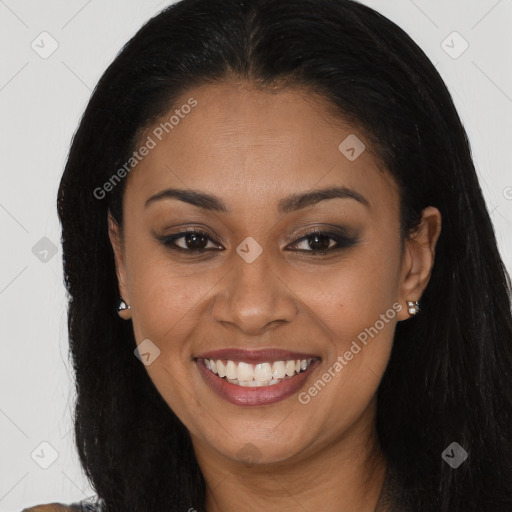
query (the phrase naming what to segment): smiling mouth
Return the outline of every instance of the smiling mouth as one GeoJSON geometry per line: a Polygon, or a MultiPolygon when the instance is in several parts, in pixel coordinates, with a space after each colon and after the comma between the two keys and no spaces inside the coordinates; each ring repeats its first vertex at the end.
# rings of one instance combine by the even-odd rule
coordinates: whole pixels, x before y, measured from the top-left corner
{"type": "Polygon", "coordinates": [[[253,364],[239,361],[216,359],[208,359],[204,358],[202,361],[205,367],[212,373],[232,384],[243,387],[256,387],[271,386],[280,383],[306,371],[307,369],[317,358],[286,360],[253,364]]]}

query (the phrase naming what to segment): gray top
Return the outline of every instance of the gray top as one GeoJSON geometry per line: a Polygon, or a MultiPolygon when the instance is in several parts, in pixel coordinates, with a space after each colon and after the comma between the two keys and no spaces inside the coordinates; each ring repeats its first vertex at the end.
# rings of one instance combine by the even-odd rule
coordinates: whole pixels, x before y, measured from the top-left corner
{"type": "MultiPolygon", "coordinates": [[[[403,512],[410,511],[411,508],[401,491],[397,478],[393,471],[387,468],[386,474],[381,494],[374,512],[403,512]]],[[[66,506],[65,510],[71,512],[106,512],[104,504],[100,498],[95,496],[66,506]]],[[[38,507],[27,509],[21,512],[38,512],[38,507]]]]}
{"type": "Polygon", "coordinates": [[[22,512],[54,512],[58,510],[60,511],[73,512],[105,512],[105,507],[101,500],[97,497],[91,497],[84,500],[70,504],[54,503],[41,504],[33,507],[23,509],[22,512]]]}

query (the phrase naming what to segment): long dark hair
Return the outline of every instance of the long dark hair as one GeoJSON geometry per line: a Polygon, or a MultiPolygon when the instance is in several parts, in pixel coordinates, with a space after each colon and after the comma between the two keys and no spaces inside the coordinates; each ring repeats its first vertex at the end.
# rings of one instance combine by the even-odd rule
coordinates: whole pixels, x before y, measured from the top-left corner
{"type": "Polygon", "coordinates": [[[69,295],[68,321],[70,348],[76,378],[75,437],[81,465],[108,511],[204,511],[205,483],[193,452],[188,431],[161,397],[133,351],[136,346],[131,321],[122,321],[115,312],[118,290],[113,254],[107,231],[108,210],[122,226],[122,201],[125,178],[101,199],[95,193],[127,162],[138,144],[141,131],[173,107],[178,97],[197,85],[240,79],[262,88],[301,86],[330,100],[334,112],[363,130],[384,167],[398,183],[401,195],[401,222],[404,239],[417,225],[422,209],[430,204],[441,211],[443,223],[431,279],[422,299],[421,314],[397,326],[391,357],[378,391],[377,433],[388,466],[398,476],[401,498],[416,512],[512,511],[512,326],[509,278],[498,253],[494,232],[474,168],[467,136],[446,87],[432,63],[404,31],[374,10],[350,0],[182,0],[148,21],[121,51],[99,81],[75,135],[58,193],[58,212],[62,224],[65,282],[69,295]],[[469,454],[468,459],[454,470],[441,455],[455,441],[469,454]]]}

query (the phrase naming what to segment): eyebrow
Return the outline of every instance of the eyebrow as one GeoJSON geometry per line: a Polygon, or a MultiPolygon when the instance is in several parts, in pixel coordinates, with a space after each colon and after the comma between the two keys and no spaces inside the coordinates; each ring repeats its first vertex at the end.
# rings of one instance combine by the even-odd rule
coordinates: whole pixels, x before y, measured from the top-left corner
{"type": "MultiPolygon", "coordinates": [[[[363,196],[357,192],[346,187],[341,186],[332,186],[326,188],[318,189],[303,193],[293,194],[283,199],[278,202],[278,211],[281,213],[288,213],[312,206],[324,200],[337,198],[346,199],[353,199],[370,208],[370,202],[363,196]]],[[[225,213],[229,213],[229,209],[221,199],[213,195],[203,192],[194,190],[169,188],[161,191],[148,198],[145,203],[145,207],[154,202],[165,199],[177,199],[203,209],[208,210],[225,213]]]]}

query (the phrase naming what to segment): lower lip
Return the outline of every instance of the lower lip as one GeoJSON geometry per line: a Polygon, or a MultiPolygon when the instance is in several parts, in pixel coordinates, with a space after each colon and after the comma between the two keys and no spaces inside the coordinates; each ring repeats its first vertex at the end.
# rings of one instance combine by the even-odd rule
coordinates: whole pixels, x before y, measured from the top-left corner
{"type": "Polygon", "coordinates": [[[320,365],[320,360],[314,360],[305,371],[283,381],[279,383],[268,386],[256,387],[243,387],[229,382],[210,371],[205,365],[203,359],[197,359],[196,363],[204,380],[215,393],[226,400],[236,405],[245,406],[255,406],[272,404],[283,400],[292,395],[302,387],[316,366],[320,365]]]}

